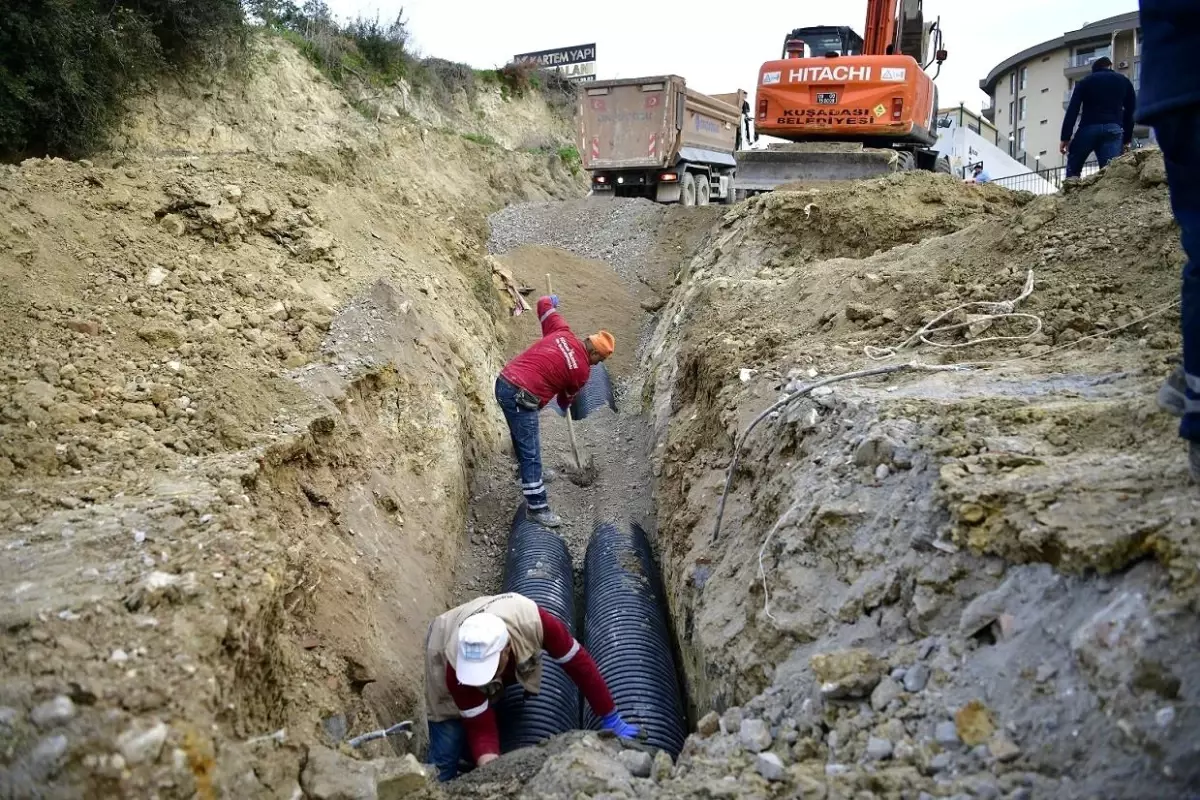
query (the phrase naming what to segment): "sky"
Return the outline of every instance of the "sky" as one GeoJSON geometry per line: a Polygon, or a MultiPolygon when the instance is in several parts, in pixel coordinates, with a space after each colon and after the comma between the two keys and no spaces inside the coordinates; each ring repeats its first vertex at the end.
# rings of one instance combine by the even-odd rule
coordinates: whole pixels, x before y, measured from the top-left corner
{"type": "MultiPolygon", "coordinates": [[[[848,25],[862,35],[867,0],[837,0],[823,4],[798,0],[756,0],[746,3],[693,0],[687,3],[646,0],[584,0],[577,2],[538,0],[327,0],[335,15],[392,18],[402,9],[418,53],[468,64],[480,69],[502,66],[516,54],[596,42],[598,79],[674,73],[684,76],[689,87],[705,93],[724,93],[742,89],[753,95],[759,67],[765,61],[779,58],[784,38],[794,28],[813,25],[848,25]]],[[[983,107],[986,98],[977,85],[995,65],[1019,51],[1099,19],[1136,10],[1136,0],[1006,0],[997,4],[980,0],[924,0],[927,21],[940,14],[949,58],[937,80],[942,107],[963,103],[973,111],[983,107]]]]}

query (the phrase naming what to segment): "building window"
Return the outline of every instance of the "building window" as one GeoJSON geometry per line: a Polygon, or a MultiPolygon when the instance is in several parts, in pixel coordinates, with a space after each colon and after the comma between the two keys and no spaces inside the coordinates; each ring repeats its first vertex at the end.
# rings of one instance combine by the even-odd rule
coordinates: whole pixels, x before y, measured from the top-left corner
{"type": "Polygon", "coordinates": [[[1024,152],[1026,148],[1026,133],[1025,128],[1020,128],[1018,131],[1017,143],[1018,151],[1024,152]]]}
{"type": "Polygon", "coordinates": [[[1009,122],[1011,126],[1015,121],[1015,103],[1010,101],[1009,106],[1009,122]]]}
{"type": "Polygon", "coordinates": [[[1016,72],[1012,72],[1014,73],[1010,73],[1010,94],[1016,94],[1016,86],[1017,76],[1016,72]]]}
{"type": "Polygon", "coordinates": [[[1027,88],[1028,78],[1028,71],[1027,67],[1023,67],[1020,69],[1019,88],[1022,92],[1027,88]]]}
{"type": "Polygon", "coordinates": [[[1025,120],[1027,116],[1027,98],[1021,97],[1018,103],[1018,116],[1020,120],[1025,120]]]}

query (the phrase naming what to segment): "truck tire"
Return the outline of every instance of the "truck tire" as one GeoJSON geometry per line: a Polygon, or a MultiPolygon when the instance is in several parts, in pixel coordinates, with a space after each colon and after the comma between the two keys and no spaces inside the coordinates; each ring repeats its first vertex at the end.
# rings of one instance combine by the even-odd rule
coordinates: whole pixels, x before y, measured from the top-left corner
{"type": "Polygon", "coordinates": [[[949,175],[953,174],[953,170],[949,158],[950,157],[942,156],[936,160],[934,172],[938,174],[945,174],[949,175]]]}
{"type": "Polygon", "coordinates": [[[710,178],[707,173],[700,172],[695,174],[696,194],[696,206],[706,206],[710,203],[711,187],[710,178]]]}
{"type": "Polygon", "coordinates": [[[684,206],[694,206],[696,203],[696,183],[694,175],[690,172],[685,171],[682,176],[681,181],[682,188],[680,202],[684,206]]]}
{"type": "Polygon", "coordinates": [[[899,151],[898,155],[899,157],[897,164],[896,171],[900,172],[911,171],[916,168],[916,159],[914,154],[909,151],[899,151]]]}

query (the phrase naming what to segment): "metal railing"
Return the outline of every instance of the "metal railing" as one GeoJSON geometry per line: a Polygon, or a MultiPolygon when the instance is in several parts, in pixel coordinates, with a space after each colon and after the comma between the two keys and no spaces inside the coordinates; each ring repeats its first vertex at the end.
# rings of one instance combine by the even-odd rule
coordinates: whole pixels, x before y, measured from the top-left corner
{"type": "Polygon", "coordinates": [[[1100,58],[1105,57],[1111,58],[1111,51],[1108,49],[1082,54],[1074,54],[1068,57],[1066,65],[1068,69],[1088,66],[1100,58]]]}
{"type": "MultiPolygon", "coordinates": [[[[991,183],[1016,191],[1027,191],[1037,194],[1049,194],[1059,191],[1065,179],[1066,166],[1061,166],[1027,172],[1000,178],[993,179],[991,183]]],[[[1093,160],[1085,163],[1083,168],[1081,178],[1097,173],[1099,169],[1098,162],[1093,160]]]]}

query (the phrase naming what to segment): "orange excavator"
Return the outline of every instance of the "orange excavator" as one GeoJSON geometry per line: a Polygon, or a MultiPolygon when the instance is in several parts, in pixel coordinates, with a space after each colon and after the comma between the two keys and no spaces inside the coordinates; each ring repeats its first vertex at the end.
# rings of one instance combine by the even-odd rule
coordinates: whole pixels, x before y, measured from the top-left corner
{"type": "Polygon", "coordinates": [[[797,28],[786,36],[781,58],[761,65],[753,113],[755,133],[785,139],[789,144],[773,144],[764,149],[739,151],[735,187],[743,194],[754,194],[793,182],[862,179],[893,171],[916,169],[951,173],[950,161],[934,151],[938,94],[934,82],[948,53],[943,49],[940,19],[926,25],[921,0],[868,0],[865,39],[846,26],[822,26],[797,28]],[[937,71],[932,77],[925,71],[936,63],[937,71]]]}

